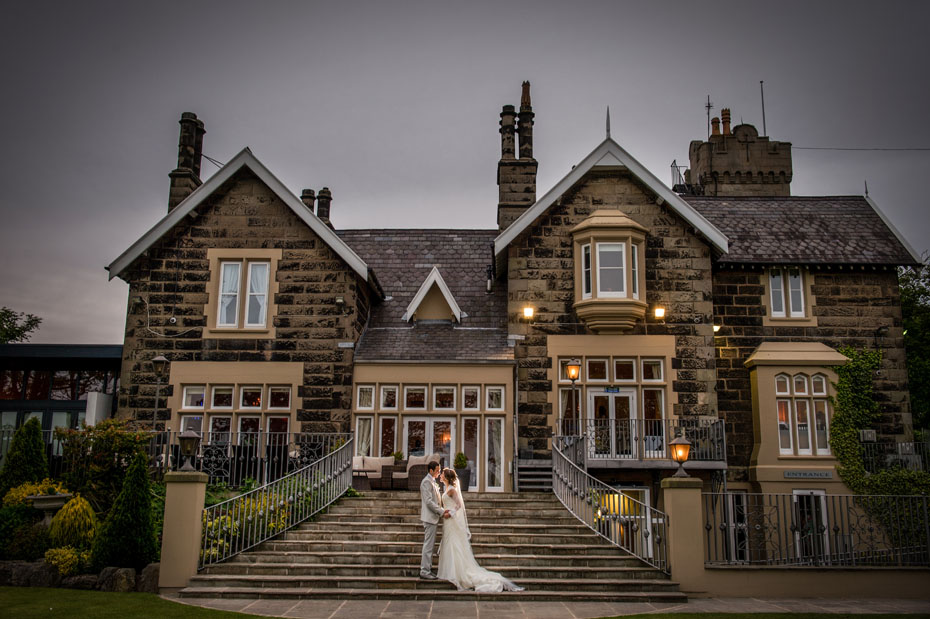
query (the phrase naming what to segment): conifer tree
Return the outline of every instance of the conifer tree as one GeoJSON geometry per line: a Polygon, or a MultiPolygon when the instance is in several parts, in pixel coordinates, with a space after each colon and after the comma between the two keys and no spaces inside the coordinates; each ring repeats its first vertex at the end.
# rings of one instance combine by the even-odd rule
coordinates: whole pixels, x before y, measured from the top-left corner
{"type": "Polygon", "coordinates": [[[130,567],[140,570],[157,559],[158,553],[157,542],[153,525],[151,499],[146,459],[143,453],[137,453],[125,477],[121,491],[113,505],[102,527],[94,539],[92,550],[92,563],[95,569],[101,569],[105,567],[130,567]]]}
{"type": "Polygon", "coordinates": [[[0,500],[12,488],[27,482],[38,482],[48,477],[48,465],[45,442],[43,441],[41,427],[38,418],[31,418],[15,432],[8,453],[4,459],[3,466],[0,470],[0,500]]]}

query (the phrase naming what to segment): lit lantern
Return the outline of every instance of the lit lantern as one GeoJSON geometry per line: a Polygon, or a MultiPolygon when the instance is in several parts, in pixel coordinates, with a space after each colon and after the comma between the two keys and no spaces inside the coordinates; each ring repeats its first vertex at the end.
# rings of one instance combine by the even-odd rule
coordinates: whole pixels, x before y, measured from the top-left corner
{"type": "Polygon", "coordinates": [[[525,306],[523,309],[523,316],[525,320],[532,320],[534,316],[534,308],[531,306],[525,306]]]}
{"type": "Polygon", "coordinates": [[[660,320],[665,318],[665,308],[663,307],[655,307],[654,310],[654,314],[655,318],[660,320]]]}
{"type": "Polygon", "coordinates": [[[567,362],[566,368],[567,376],[573,384],[578,379],[580,375],[581,361],[578,359],[572,359],[567,362]]]}
{"type": "Polygon", "coordinates": [[[690,477],[683,469],[683,464],[688,460],[691,443],[684,436],[679,436],[668,443],[671,450],[672,459],[680,466],[674,477],[690,477]]]}

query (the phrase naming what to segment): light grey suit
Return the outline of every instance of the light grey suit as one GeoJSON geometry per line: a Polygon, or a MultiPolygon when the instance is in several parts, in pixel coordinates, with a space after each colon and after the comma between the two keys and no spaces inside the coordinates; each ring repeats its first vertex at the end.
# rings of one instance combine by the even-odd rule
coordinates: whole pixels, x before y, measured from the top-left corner
{"type": "Polygon", "coordinates": [[[439,503],[440,498],[438,486],[432,476],[427,474],[421,482],[420,486],[421,502],[421,519],[424,529],[424,538],[421,561],[420,576],[431,574],[432,556],[435,545],[437,526],[445,511],[439,503]]]}

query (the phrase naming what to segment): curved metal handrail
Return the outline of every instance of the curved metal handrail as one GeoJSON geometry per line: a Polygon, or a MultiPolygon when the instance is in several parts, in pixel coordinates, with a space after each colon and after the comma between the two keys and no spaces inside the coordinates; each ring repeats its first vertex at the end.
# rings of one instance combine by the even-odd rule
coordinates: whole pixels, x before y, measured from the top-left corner
{"type": "Polygon", "coordinates": [[[575,437],[555,437],[552,444],[553,462],[552,489],[557,498],[576,518],[606,540],[648,564],[667,573],[668,569],[667,536],[668,516],[663,512],[626,495],[591,476],[570,460],[563,451],[562,440],[575,437]]]}
{"type": "Polygon", "coordinates": [[[284,532],[323,510],[345,493],[351,483],[351,466],[354,441],[350,436],[349,440],[320,459],[275,481],[218,504],[205,508],[203,512],[201,552],[198,570],[210,564],[221,562],[284,532]]]}

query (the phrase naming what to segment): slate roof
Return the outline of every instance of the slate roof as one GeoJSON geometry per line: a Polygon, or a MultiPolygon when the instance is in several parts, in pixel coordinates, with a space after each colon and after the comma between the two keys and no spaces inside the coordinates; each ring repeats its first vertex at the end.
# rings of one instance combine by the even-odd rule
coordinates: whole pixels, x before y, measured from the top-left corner
{"type": "Polygon", "coordinates": [[[497,281],[490,294],[486,292],[486,266],[492,262],[492,245],[498,230],[404,229],[379,229],[375,230],[343,230],[336,232],[373,270],[388,299],[373,306],[369,324],[359,342],[355,354],[355,361],[512,361],[514,349],[507,345],[506,304],[506,286],[497,281]],[[464,314],[460,324],[433,321],[407,322],[402,319],[408,305],[434,266],[438,269],[464,314]]]}
{"type": "Polygon", "coordinates": [[[718,259],[719,263],[912,265],[916,263],[915,257],[869,200],[863,196],[785,197],[727,197],[683,196],[685,200],[725,234],[729,239],[729,252],[718,259]]]}

